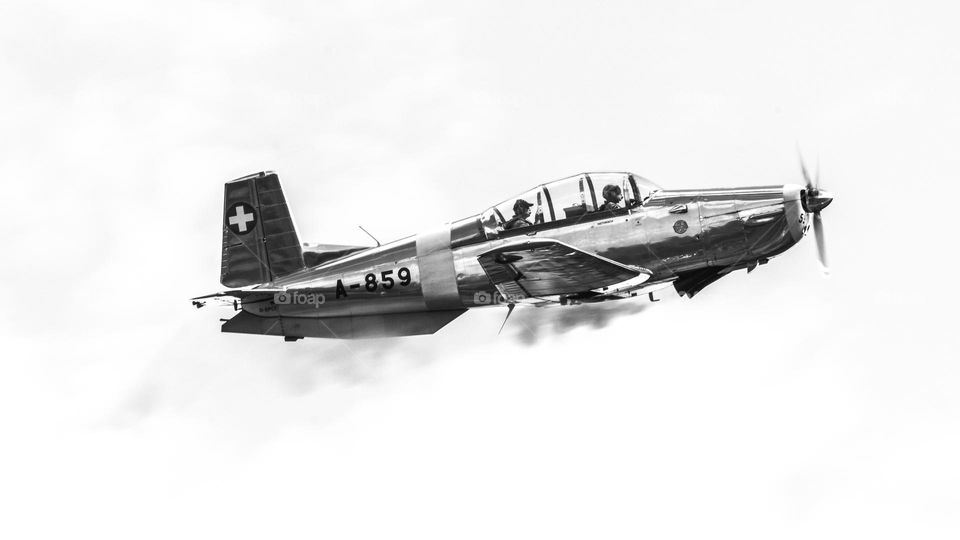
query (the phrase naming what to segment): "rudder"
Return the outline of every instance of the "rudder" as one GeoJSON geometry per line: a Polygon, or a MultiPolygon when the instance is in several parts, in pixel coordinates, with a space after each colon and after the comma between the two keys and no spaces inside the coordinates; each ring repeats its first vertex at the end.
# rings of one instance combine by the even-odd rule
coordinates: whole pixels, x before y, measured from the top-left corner
{"type": "Polygon", "coordinates": [[[239,287],[270,282],[304,268],[304,260],[301,245],[277,175],[272,172],[261,172],[225,183],[224,199],[221,283],[228,287],[239,287]]]}

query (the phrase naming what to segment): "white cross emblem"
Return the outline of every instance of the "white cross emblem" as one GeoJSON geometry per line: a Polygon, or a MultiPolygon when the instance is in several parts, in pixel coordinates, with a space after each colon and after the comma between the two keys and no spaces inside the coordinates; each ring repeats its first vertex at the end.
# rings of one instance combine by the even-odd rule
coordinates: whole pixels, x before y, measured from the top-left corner
{"type": "Polygon", "coordinates": [[[244,205],[241,204],[234,207],[235,215],[229,217],[228,222],[231,226],[235,226],[240,233],[246,233],[249,225],[247,224],[255,220],[254,213],[247,213],[244,208],[244,205]]]}

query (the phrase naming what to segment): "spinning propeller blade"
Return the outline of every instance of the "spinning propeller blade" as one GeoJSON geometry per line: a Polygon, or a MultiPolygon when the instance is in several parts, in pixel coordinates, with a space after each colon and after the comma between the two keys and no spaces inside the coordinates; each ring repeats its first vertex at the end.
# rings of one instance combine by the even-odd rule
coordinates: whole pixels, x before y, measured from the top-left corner
{"type": "Polygon", "coordinates": [[[814,178],[811,179],[798,147],[801,170],[806,186],[802,201],[805,211],[812,214],[814,234],[820,265],[825,275],[829,274],[826,251],[824,226],[822,220],[821,211],[831,203],[833,198],[829,192],[820,189],[819,161],[816,166],[814,178]]]}

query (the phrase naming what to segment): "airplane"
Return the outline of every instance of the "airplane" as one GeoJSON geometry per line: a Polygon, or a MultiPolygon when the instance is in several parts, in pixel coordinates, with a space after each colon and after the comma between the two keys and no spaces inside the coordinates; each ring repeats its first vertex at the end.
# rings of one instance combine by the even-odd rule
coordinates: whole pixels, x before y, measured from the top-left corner
{"type": "Polygon", "coordinates": [[[812,181],[801,157],[801,171],[806,184],[694,190],[669,190],[630,172],[583,173],[543,184],[474,215],[389,243],[372,246],[301,244],[276,172],[261,172],[225,183],[222,234],[221,284],[232,289],[192,299],[198,309],[210,299],[231,300],[237,315],[222,320],[222,332],[283,336],[287,342],[307,337],[345,339],[433,334],[471,308],[507,305],[505,324],[516,305],[559,306],[617,300],[647,294],[672,285],[680,296],[691,298],[730,272],[745,269],[748,273],[798,243],[813,226],[821,267],[827,268],[821,211],[833,201],[832,194],[820,188],[818,171],[812,181]]]}

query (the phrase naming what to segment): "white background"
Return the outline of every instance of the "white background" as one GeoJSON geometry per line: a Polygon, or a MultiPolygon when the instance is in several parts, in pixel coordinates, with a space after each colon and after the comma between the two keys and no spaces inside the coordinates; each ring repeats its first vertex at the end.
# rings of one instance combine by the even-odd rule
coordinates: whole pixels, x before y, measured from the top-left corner
{"type": "Polygon", "coordinates": [[[117,538],[479,538],[584,537],[609,538],[956,538],[960,533],[960,392],[955,307],[960,57],[956,10],[949,3],[809,2],[430,3],[5,2],[0,5],[0,161],[4,196],[0,386],[0,537],[117,538]],[[230,309],[192,309],[188,298],[218,290],[222,182],[260,170],[279,171],[304,242],[367,243],[359,223],[386,241],[480,211],[536,184],[587,170],[630,170],[672,188],[800,183],[795,147],[798,141],[838,199],[824,213],[833,272],[827,280],[818,271],[812,237],[755,272],[727,276],[695,298],[518,312],[498,338],[503,309],[472,311],[432,337],[350,343],[220,334],[217,319],[230,309]]]}

